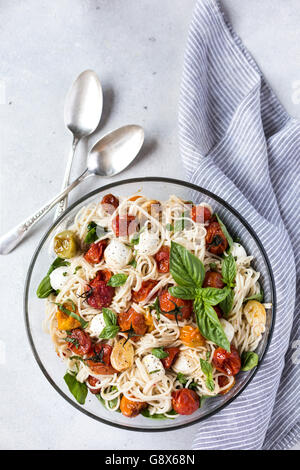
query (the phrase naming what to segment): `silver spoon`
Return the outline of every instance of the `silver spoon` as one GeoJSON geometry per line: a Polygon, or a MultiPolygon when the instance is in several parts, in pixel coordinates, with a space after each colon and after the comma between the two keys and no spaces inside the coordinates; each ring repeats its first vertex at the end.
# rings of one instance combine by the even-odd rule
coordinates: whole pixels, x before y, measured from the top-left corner
{"type": "Polygon", "coordinates": [[[51,200],[34,214],[23,222],[11,230],[0,238],[0,254],[7,254],[15,248],[34,225],[45,215],[63,198],[74,188],[82,182],[93,175],[97,175],[105,177],[110,177],[119,173],[125,169],[134,159],[137,155],[144,141],[144,131],[142,127],[135,125],[127,125],[116,130],[108,134],[98,141],[90,151],[87,158],[87,167],[85,171],[57,196],[51,200]]]}
{"type": "MultiPolygon", "coordinates": [[[[64,119],[66,127],[70,130],[73,136],[72,148],[67,161],[62,187],[62,191],[68,186],[69,182],[70,173],[77,145],[82,138],[91,134],[95,131],[99,124],[102,112],[103,104],[103,96],[101,84],[95,72],[91,70],[86,70],[80,74],[74,82],[67,94],[64,109],[64,119]]],[[[60,216],[67,207],[67,195],[58,205],[55,214],[54,221],[60,216]]]]}

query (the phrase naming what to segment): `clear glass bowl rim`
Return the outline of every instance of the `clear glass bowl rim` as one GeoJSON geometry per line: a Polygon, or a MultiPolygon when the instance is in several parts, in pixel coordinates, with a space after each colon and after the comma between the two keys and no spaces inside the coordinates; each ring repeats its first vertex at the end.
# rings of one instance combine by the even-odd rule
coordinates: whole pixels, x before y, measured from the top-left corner
{"type": "Polygon", "coordinates": [[[100,187],[86,194],[77,200],[65,210],[63,214],[52,224],[40,241],[32,257],[25,281],[25,285],[23,301],[25,323],[27,336],[31,349],[39,367],[48,381],[59,394],[69,403],[78,410],[90,417],[100,422],[114,427],[137,432],[159,432],[172,431],[193,425],[205,420],[221,411],[231,403],[243,392],[253,379],[262,364],[271,341],[275,322],[277,302],[274,277],[270,262],[263,246],[259,238],[255,232],[245,219],[228,203],[218,196],[203,187],[181,180],[170,178],[152,176],[154,177],[141,177],[119,180],[100,187]],[[266,264],[271,283],[271,292],[273,301],[272,318],[266,345],[258,365],[255,369],[250,377],[237,393],[229,400],[218,408],[201,417],[196,418],[194,421],[177,425],[170,428],[138,428],[131,427],[121,424],[114,423],[93,414],[81,407],[70,399],[56,384],[49,375],[41,360],[35,347],[33,338],[30,331],[28,305],[28,298],[30,281],[35,262],[44,243],[55,226],[60,224],[65,217],[77,206],[86,200],[96,195],[100,192],[105,191],[112,188],[131,183],[142,183],[145,182],[160,182],[180,185],[195,191],[200,192],[215,200],[235,216],[244,226],[257,243],[266,264]]]}

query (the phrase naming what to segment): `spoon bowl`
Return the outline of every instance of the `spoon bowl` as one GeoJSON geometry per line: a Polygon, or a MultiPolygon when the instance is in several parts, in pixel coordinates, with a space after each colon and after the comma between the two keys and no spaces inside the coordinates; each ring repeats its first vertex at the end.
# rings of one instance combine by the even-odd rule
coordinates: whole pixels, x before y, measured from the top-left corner
{"type": "Polygon", "coordinates": [[[137,125],[126,125],[108,134],[95,144],[88,154],[87,163],[87,167],[88,171],[99,176],[110,177],[119,173],[125,169],[135,158],[139,151],[144,141],[144,132],[143,128],[137,125]]]}
{"type": "Polygon", "coordinates": [[[77,139],[87,136],[94,132],[98,125],[101,117],[103,105],[103,94],[100,82],[95,72],[91,70],[86,70],[79,75],[71,87],[66,97],[64,111],[64,121],[66,126],[77,139]]]}

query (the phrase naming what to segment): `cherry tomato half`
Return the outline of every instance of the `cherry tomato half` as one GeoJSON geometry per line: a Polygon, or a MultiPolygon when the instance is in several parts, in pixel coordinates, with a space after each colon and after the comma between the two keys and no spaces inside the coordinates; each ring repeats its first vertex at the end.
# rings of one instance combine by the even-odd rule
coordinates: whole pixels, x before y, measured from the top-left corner
{"type": "Polygon", "coordinates": [[[160,308],[166,317],[172,320],[176,319],[176,313],[171,311],[174,311],[177,307],[181,307],[179,312],[177,312],[177,316],[179,320],[183,319],[187,319],[191,316],[193,308],[193,301],[189,300],[180,299],[172,296],[168,291],[169,290],[164,290],[159,296],[159,302],[160,308]],[[171,312],[173,313],[167,313],[171,312]]]}
{"type": "Polygon", "coordinates": [[[162,363],[165,369],[169,369],[171,367],[175,360],[178,354],[180,349],[177,347],[170,347],[168,348],[164,348],[164,351],[169,354],[168,355],[166,358],[162,359],[161,360],[162,363]]]}
{"type": "Polygon", "coordinates": [[[241,365],[241,360],[238,352],[236,348],[231,345],[231,352],[228,352],[224,349],[220,347],[215,350],[214,353],[212,362],[216,369],[226,375],[230,376],[235,375],[240,371],[241,365]]]}
{"type": "Polygon", "coordinates": [[[199,407],[199,397],[195,391],[189,389],[183,388],[184,389],[177,390],[172,393],[172,405],[174,410],[178,413],[182,415],[189,415],[195,412],[199,407]]]}

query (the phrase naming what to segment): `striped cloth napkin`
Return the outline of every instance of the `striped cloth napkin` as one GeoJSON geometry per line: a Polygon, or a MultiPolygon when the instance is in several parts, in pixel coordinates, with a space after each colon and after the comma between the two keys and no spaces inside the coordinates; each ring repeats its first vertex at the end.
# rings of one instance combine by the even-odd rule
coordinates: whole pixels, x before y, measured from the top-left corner
{"type": "Polygon", "coordinates": [[[188,180],[213,192],[228,201],[250,224],[258,235],[266,250],[274,272],[278,304],[274,332],[269,349],[261,366],[254,379],[236,400],[216,415],[201,423],[193,445],[193,449],[288,449],[300,440],[299,406],[300,400],[299,332],[300,326],[299,310],[300,298],[295,300],[296,266],[299,275],[299,227],[300,199],[299,195],[300,123],[288,115],[266,82],[255,62],[225,19],[219,3],[213,0],[198,0],[189,35],[184,67],[179,113],[180,145],[188,180]]]}

